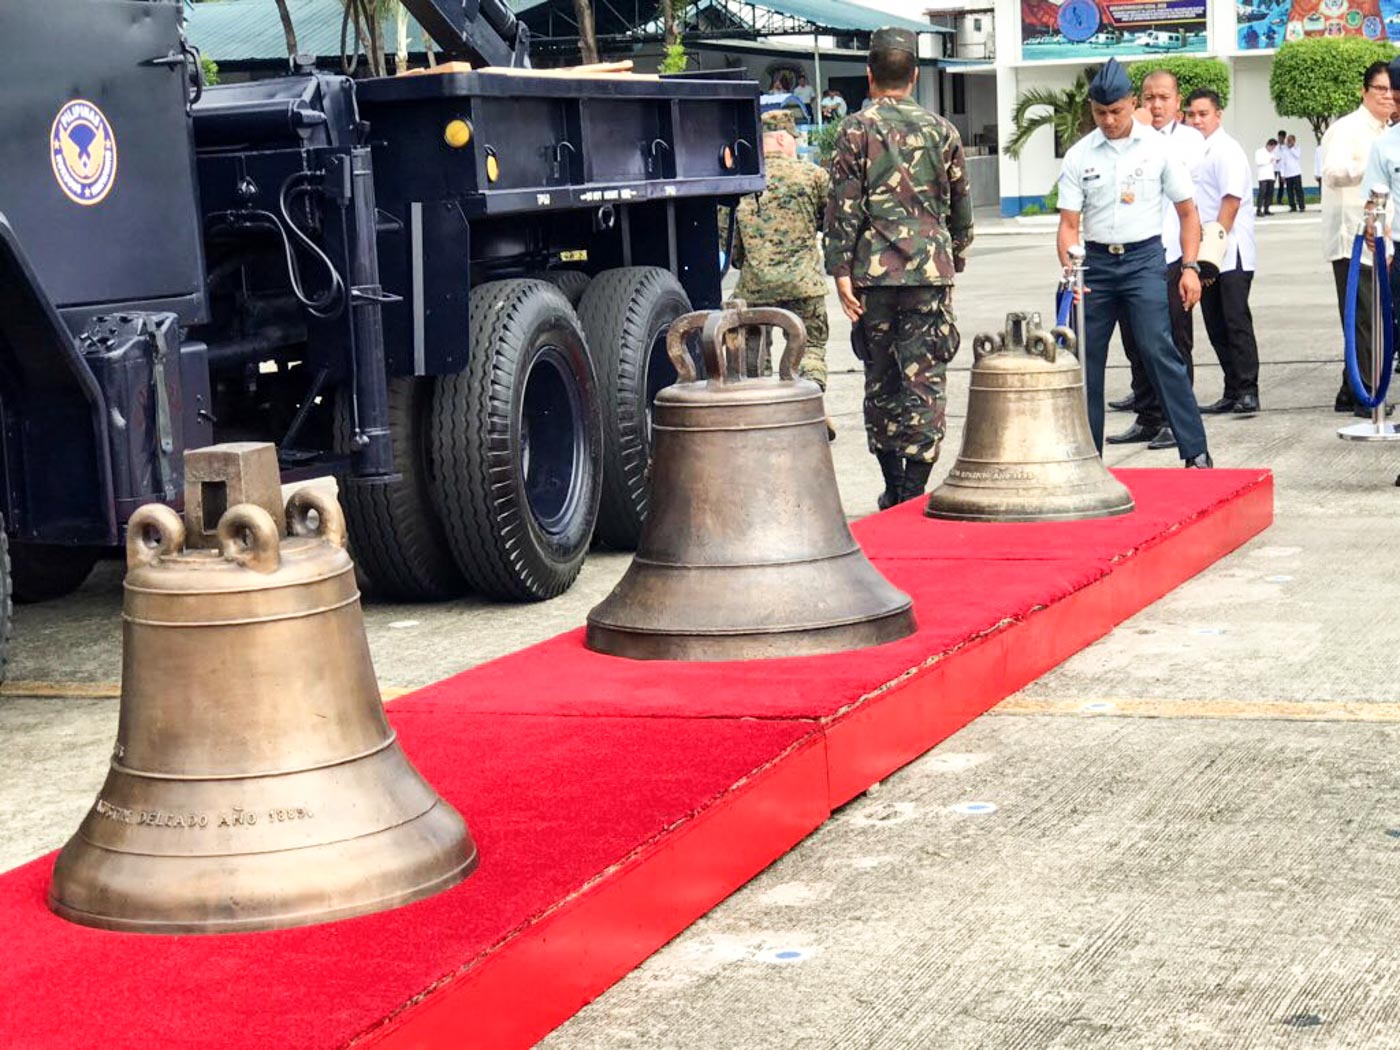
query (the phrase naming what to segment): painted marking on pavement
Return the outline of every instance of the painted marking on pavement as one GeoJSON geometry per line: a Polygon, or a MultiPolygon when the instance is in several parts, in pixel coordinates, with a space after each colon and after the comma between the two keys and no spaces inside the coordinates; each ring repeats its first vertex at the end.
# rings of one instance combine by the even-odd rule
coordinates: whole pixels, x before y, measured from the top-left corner
{"type": "Polygon", "coordinates": [[[1214,700],[1130,699],[1119,698],[1087,702],[1076,699],[1036,699],[1013,695],[989,711],[993,715],[1022,715],[1083,716],[1094,704],[1112,705],[1112,712],[1098,711],[1099,716],[1150,718],[1331,721],[1386,723],[1400,722],[1400,702],[1390,701],[1362,702],[1336,701],[1214,700]]]}
{"type": "Polygon", "coordinates": [[[995,803],[984,801],[970,801],[951,805],[947,808],[952,812],[961,814],[978,816],[991,814],[996,812],[998,808],[995,803]]]}
{"type": "Polygon", "coordinates": [[[757,961],[778,964],[790,964],[804,961],[810,953],[806,950],[794,948],[777,948],[758,953],[755,957],[757,961]]]}

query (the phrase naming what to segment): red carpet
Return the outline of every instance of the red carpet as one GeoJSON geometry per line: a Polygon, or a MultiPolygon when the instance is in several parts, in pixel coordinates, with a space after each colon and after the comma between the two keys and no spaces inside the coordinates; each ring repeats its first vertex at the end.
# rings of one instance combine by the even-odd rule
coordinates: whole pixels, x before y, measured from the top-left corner
{"type": "Polygon", "coordinates": [[[914,597],[921,630],[910,639],[858,653],[744,664],[643,664],[590,654],[575,631],[417,692],[390,705],[390,717],[419,770],[465,815],[482,852],[481,869],[458,888],[400,910],[322,927],[219,938],[136,936],[93,931],[58,920],[43,907],[51,856],[0,876],[0,908],[9,956],[0,978],[0,1046],[25,1050],[218,1047],[228,1050],[359,1047],[527,1047],[824,821],[831,808],[932,746],[982,711],[1269,525],[1273,484],[1266,471],[1122,471],[1140,509],[1116,520],[1040,525],[972,525],[927,521],[913,505],[858,523],[857,536],[882,570],[914,597]]]}

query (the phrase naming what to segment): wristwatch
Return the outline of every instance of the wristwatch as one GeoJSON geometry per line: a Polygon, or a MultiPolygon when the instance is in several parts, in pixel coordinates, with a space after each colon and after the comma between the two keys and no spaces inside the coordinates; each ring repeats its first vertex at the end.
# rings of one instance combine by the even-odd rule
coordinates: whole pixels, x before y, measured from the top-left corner
{"type": "Polygon", "coordinates": [[[1194,271],[1199,276],[1201,272],[1201,268],[1199,263],[1195,261],[1183,261],[1181,265],[1183,269],[1188,269],[1194,271]]]}

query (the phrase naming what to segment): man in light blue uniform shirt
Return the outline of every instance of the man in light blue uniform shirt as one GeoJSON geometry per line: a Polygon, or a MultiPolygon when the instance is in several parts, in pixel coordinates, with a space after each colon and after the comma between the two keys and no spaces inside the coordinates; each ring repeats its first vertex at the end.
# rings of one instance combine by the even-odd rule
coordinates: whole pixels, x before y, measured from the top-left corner
{"type": "MultiPolygon", "coordinates": [[[[1390,126],[1372,144],[1361,190],[1367,196],[1373,188],[1380,186],[1389,189],[1391,206],[1400,201],[1400,124],[1390,126]]],[[[1386,259],[1393,303],[1400,292],[1400,266],[1396,266],[1394,258],[1398,242],[1392,239],[1386,259]]],[[[1400,83],[1400,57],[1390,63],[1389,69],[1390,85],[1400,83]]],[[[1399,232],[1392,226],[1389,234],[1393,239],[1399,232]]]]}
{"type": "Polygon", "coordinates": [[[1181,224],[1182,272],[1178,289],[1188,312],[1200,300],[1199,264],[1200,227],[1193,202],[1193,185],[1183,162],[1172,154],[1164,137],[1132,118],[1136,103],[1129,78],[1117,61],[1111,58],[1091,83],[1089,93],[1096,129],[1069,149],[1063,163],[1059,184],[1060,221],[1057,242],[1061,265],[1069,266],[1068,249],[1083,238],[1086,252],[1085,347],[1081,348],[1091,430],[1101,452],[1104,426],[1104,374],[1109,340],[1116,324],[1129,325],[1177,440],[1178,450],[1187,467],[1212,467],[1205,432],[1186,368],[1173,342],[1165,276],[1162,209],[1164,197],[1174,204],[1181,224]]]}

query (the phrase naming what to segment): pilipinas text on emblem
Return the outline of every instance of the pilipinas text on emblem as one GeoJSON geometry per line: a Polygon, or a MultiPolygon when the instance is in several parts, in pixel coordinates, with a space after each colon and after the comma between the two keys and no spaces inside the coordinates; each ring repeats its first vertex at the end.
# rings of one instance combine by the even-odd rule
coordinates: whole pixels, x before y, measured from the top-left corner
{"type": "Polygon", "coordinates": [[[50,136],[50,147],[52,166],[59,187],[69,199],[81,205],[95,205],[106,197],[114,185],[117,171],[117,146],[111,126],[104,114],[94,103],[81,99],[73,99],[60,109],[52,125],[50,136]]]}

